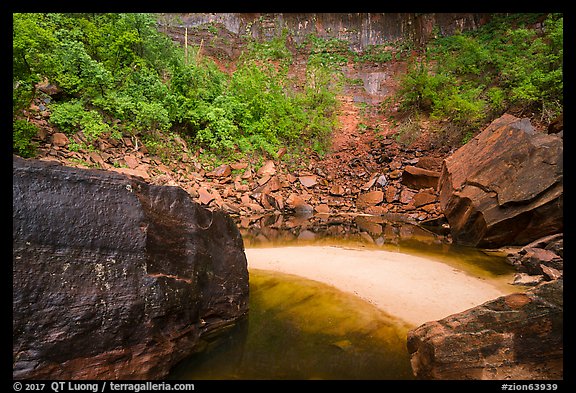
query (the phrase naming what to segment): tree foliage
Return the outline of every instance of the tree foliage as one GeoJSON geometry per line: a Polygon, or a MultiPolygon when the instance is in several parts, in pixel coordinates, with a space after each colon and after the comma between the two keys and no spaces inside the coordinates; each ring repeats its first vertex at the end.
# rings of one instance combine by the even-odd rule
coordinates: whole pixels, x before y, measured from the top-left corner
{"type": "Polygon", "coordinates": [[[183,50],[158,30],[154,15],[137,13],[123,14],[30,14],[13,14],[13,106],[14,120],[21,119],[22,110],[28,108],[33,98],[38,95],[37,83],[46,79],[64,91],[59,98],[50,102],[51,123],[69,134],[82,130],[90,142],[110,132],[128,135],[180,132],[194,143],[223,155],[236,151],[258,151],[273,154],[280,145],[288,143],[302,144],[309,140],[325,136],[332,124],[335,100],[320,102],[310,98],[315,94],[335,95],[328,89],[328,82],[314,93],[307,89],[299,92],[286,75],[286,67],[273,68],[272,61],[280,59],[292,61],[285,44],[286,37],[263,44],[251,43],[244,58],[258,61],[243,61],[232,75],[220,71],[213,61],[205,57],[194,57],[193,61],[185,61],[183,50]]]}
{"type": "Polygon", "coordinates": [[[397,97],[404,111],[421,110],[429,114],[431,118],[446,120],[460,129],[463,136],[478,129],[481,125],[509,110],[519,113],[539,113],[543,120],[551,120],[562,111],[563,99],[563,17],[557,14],[549,14],[545,19],[541,30],[526,27],[522,22],[526,15],[495,16],[491,22],[475,31],[438,38],[430,43],[423,56],[412,61],[406,74],[402,77],[397,97]]]}

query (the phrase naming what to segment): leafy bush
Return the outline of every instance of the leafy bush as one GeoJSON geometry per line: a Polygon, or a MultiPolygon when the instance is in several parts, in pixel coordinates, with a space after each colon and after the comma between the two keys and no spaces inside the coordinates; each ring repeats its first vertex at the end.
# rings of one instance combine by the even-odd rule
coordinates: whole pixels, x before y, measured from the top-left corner
{"type": "Polygon", "coordinates": [[[61,130],[69,135],[77,131],[82,131],[88,142],[92,142],[103,134],[111,131],[110,127],[104,120],[101,114],[96,110],[86,110],[81,101],[77,100],[73,100],[52,106],[51,122],[61,130]]]}
{"type": "Polygon", "coordinates": [[[210,58],[195,56],[186,63],[183,50],[157,30],[155,20],[151,14],[49,14],[14,14],[13,102],[15,118],[19,111],[27,108],[34,97],[36,83],[45,78],[62,89],[62,96],[52,101],[50,122],[68,134],[82,130],[90,142],[106,133],[139,134],[153,146],[158,146],[157,132],[167,135],[177,130],[194,143],[223,155],[233,154],[237,150],[273,155],[281,145],[289,143],[300,145],[325,136],[333,123],[334,96],[332,78],[324,74],[320,67],[311,66],[305,89],[300,89],[288,78],[286,66],[292,61],[291,53],[286,47],[286,34],[266,42],[250,42],[235,72],[231,75],[222,72],[210,58]]]}
{"type": "Polygon", "coordinates": [[[483,125],[509,109],[519,113],[530,111],[542,114],[543,120],[550,120],[562,112],[563,98],[562,64],[563,60],[563,15],[551,14],[545,20],[542,32],[524,27],[517,21],[525,15],[495,16],[492,22],[474,31],[435,39],[420,58],[410,64],[407,72],[401,79],[397,97],[401,109],[407,112],[421,110],[433,119],[448,121],[447,128],[460,130],[462,140],[466,140],[483,125]],[[515,22],[521,26],[513,27],[515,22]]]}
{"type": "Polygon", "coordinates": [[[13,122],[13,152],[18,155],[26,158],[33,157],[35,153],[36,148],[36,144],[31,139],[36,135],[37,131],[36,126],[23,119],[18,119],[13,122]]]}

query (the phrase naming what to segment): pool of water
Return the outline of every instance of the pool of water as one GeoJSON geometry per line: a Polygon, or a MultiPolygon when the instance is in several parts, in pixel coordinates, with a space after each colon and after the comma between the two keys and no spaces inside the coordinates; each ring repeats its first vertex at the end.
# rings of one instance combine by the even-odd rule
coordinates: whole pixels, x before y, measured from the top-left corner
{"type": "Polygon", "coordinates": [[[381,250],[408,254],[427,258],[444,263],[476,277],[488,280],[504,292],[512,292],[520,288],[510,285],[516,271],[514,267],[507,263],[505,257],[487,250],[453,244],[449,236],[440,234],[415,223],[393,216],[328,216],[318,214],[307,216],[264,216],[250,222],[250,227],[241,229],[245,248],[278,247],[280,253],[283,246],[332,246],[345,248],[381,250]]]}
{"type": "MultiPolygon", "coordinates": [[[[289,379],[406,380],[413,379],[406,344],[408,330],[414,327],[354,295],[316,281],[289,274],[250,268],[250,280],[249,316],[232,330],[210,344],[205,352],[194,355],[177,366],[167,379],[181,380],[218,379],[285,380],[289,379]]],[[[357,217],[351,220],[344,220],[340,217],[298,219],[277,217],[261,217],[242,230],[245,246],[249,248],[274,247],[281,253],[284,246],[328,245],[344,248],[385,250],[426,257],[449,265],[474,277],[490,282],[506,293],[522,290],[510,284],[515,271],[504,259],[475,248],[454,246],[445,236],[439,235],[407,222],[390,221],[379,217],[357,217]],[[275,225],[280,220],[282,225],[275,225]]]]}
{"type": "Polygon", "coordinates": [[[406,348],[406,336],[409,326],[356,297],[337,290],[319,282],[285,274],[253,269],[250,273],[250,309],[248,318],[203,353],[195,355],[178,366],[167,379],[221,379],[283,380],[288,379],[348,379],[406,380],[413,378],[406,348]]]}

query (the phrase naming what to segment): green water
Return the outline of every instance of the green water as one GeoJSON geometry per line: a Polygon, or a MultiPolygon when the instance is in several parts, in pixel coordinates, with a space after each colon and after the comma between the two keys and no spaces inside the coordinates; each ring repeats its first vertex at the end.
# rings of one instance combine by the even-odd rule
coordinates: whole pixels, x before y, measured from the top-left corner
{"type": "MultiPolygon", "coordinates": [[[[343,380],[408,380],[413,378],[406,346],[406,337],[410,326],[357,297],[322,283],[282,273],[250,269],[250,300],[248,317],[237,326],[214,342],[204,352],[194,355],[177,366],[167,379],[193,380],[208,379],[233,380],[248,379],[255,380],[320,379],[343,380]]],[[[387,223],[365,218],[357,219],[352,224],[332,221],[306,222],[280,229],[271,228],[263,219],[260,226],[254,225],[243,232],[245,247],[277,247],[280,253],[283,246],[329,245],[343,248],[376,249],[406,253],[442,262],[470,275],[490,282],[508,294],[522,289],[509,284],[515,271],[502,257],[495,257],[475,248],[455,246],[442,237],[406,223],[387,223]]]]}
{"type": "Polygon", "coordinates": [[[254,269],[250,271],[250,309],[248,318],[219,342],[203,353],[195,355],[178,366],[168,378],[193,380],[204,379],[272,379],[276,380],[297,379],[341,379],[402,380],[413,379],[406,347],[406,337],[409,326],[356,297],[337,290],[330,286],[296,276],[254,269]]]}

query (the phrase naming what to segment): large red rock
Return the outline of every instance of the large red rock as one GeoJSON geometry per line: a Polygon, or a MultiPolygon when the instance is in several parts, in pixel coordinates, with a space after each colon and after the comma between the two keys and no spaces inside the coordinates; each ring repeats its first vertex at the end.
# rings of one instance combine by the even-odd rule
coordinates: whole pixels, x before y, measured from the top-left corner
{"type": "Polygon", "coordinates": [[[523,245],[541,237],[563,231],[563,139],[556,135],[537,132],[527,119],[522,119],[506,114],[493,122],[476,137],[445,159],[438,187],[440,206],[450,225],[452,236],[456,243],[474,246],[492,248],[508,245],[523,245]]]}
{"type": "Polygon", "coordinates": [[[459,380],[464,379],[493,380],[546,380],[563,378],[563,280],[559,279],[539,286],[525,293],[515,293],[492,300],[473,308],[447,317],[441,320],[428,322],[408,332],[407,346],[411,357],[411,365],[415,376],[419,379],[459,380]]]}
{"type": "Polygon", "coordinates": [[[195,203],[181,187],[150,185],[137,178],[110,171],[67,167],[54,163],[13,157],[13,379],[159,379],[165,377],[176,363],[202,349],[226,328],[243,319],[248,310],[248,272],[242,237],[232,219],[222,211],[210,211],[195,203]]]}

